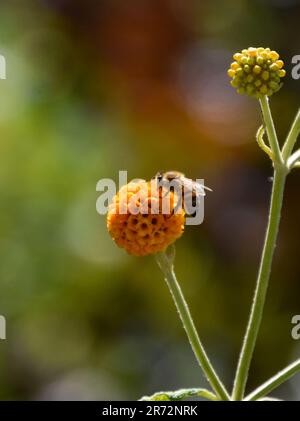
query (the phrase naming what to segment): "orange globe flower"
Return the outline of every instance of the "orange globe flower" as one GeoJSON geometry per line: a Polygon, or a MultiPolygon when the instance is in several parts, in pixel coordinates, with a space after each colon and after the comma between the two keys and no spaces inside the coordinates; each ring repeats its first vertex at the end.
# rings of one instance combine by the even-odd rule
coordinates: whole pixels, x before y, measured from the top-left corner
{"type": "Polygon", "coordinates": [[[107,227],[111,236],[118,246],[123,248],[129,253],[138,256],[143,256],[163,251],[171,244],[182,235],[184,230],[185,214],[184,210],[180,208],[176,213],[174,211],[178,202],[178,197],[176,192],[165,192],[155,186],[153,182],[148,182],[140,181],[138,182],[132,182],[122,187],[113,200],[108,212],[107,219],[107,227]]]}

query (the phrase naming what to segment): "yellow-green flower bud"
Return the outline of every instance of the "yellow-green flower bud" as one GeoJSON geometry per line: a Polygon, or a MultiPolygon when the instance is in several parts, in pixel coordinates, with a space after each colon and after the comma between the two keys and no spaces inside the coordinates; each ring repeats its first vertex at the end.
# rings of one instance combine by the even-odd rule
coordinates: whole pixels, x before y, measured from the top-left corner
{"type": "Polygon", "coordinates": [[[253,72],[257,74],[260,74],[262,70],[262,69],[259,65],[255,65],[253,69],[253,72]]]}
{"type": "Polygon", "coordinates": [[[233,57],[235,61],[231,63],[230,68],[227,73],[231,79],[231,86],[237,89],[237,93],[246,94],[256,98],[260,98],[265,95],[270,96],[281,88],[282,84],[281,79],[287,74],[283,68],[284,64],[283,60],[279,60],[279,54],[269,48],[255,48],[251,47],[243,50],[239,53],[235,53],[233,57]]]}
{"type": "Polygon", "coordinates": [[[261,76],[263,80],[267,81],[268,80],[270,76],[268,71],[264,70],[261,76]]]}

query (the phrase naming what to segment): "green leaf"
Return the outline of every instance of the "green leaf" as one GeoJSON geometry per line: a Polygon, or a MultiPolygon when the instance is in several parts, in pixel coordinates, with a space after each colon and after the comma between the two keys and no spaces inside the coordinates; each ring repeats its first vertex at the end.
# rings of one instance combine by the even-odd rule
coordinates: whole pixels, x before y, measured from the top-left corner
{"type": "Polygon", "coordinates": [[[180,389],[176,391],[166,391],[158,392],[150,396],[145,396],[138,400],[143,401],[179,401],[188,398],[197,397],[201,397],[206,399],[215,401],[219,399],[213,393],[206,389],[200,388],[189,388],[187,389],[180,389]]]}

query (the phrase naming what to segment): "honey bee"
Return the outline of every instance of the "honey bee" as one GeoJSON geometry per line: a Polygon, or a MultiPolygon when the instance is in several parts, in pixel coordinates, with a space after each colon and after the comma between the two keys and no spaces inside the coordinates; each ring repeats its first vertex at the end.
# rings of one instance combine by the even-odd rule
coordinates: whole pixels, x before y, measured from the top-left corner
{"type": "Polygon", "coordinates": [[[205,190],[212,191],[212,190],[204,185],[186,177],[184,174],[178,171],[168,171],[164,172],[159,172],[152,178],[157,180],[160,189],[166,188],[168,191],[176,192],[179,196],[178,202],[176,206],[173,210],[173,213],[176,213],[177,209],[181,206],[185,209],[186,214],[189,216],[194,216],[197,210],[197,206],[201,197],[205,196],[206,194],[205,190]]]}

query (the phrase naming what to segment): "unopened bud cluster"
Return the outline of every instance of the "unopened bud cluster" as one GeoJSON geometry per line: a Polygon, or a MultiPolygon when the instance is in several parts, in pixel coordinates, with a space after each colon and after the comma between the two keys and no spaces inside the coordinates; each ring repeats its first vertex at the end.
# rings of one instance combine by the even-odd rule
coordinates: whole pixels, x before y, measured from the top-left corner
{"type": "Polygon", "coordinates": [[[231,65],[227,75],[232,78],[231,85],[236,88],[238,93],[248,95],[258,99],[265,95],[270,96],[281,88],[282,84],[281,79],[285,76],[286,72],[283,68],[284,62],[279,59],[279,54],[269,48],[255,48],[251,47],[243,50],[239,53],[233,55],[234,61],[231,65]]]}

